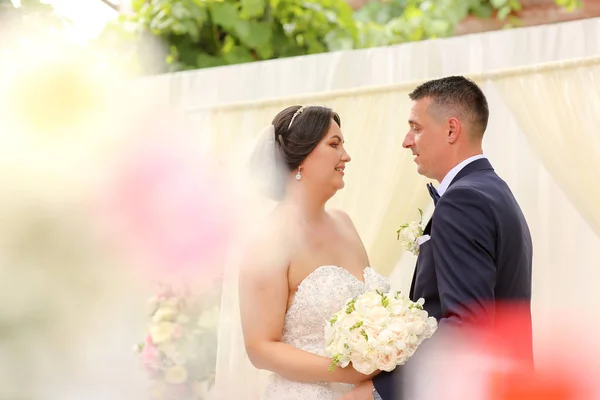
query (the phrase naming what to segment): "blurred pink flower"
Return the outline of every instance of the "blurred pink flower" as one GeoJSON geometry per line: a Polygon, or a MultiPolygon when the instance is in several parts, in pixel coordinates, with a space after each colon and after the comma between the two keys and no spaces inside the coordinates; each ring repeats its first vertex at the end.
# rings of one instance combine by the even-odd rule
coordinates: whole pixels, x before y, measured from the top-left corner
{"type": "Polygon", "coordinates": [[[128,254],[132,254],[145,271],[153,277],[161,279],[202,276],[203,280],[211,280],[220,274],[225,250],[232,234],[235,217],[232,194],[223,175],[214,169],[210,163],[203,161],[190,143],[170,137],[159,140],[148,139],[144,144],[128,155],[129,157],[117,170],[108,193],[110,218],[108,222],[112,225],[113,238],[128,254]]]}
{"type": "Polygon", "coordinates": [[[157,369],[158,365],[158,359],[159,353],[157,348],[152,344],[148,344],[148,339],[146,344],[142,350],[141,355],[142,363],[146,369],[152,371],[157,369]]]}

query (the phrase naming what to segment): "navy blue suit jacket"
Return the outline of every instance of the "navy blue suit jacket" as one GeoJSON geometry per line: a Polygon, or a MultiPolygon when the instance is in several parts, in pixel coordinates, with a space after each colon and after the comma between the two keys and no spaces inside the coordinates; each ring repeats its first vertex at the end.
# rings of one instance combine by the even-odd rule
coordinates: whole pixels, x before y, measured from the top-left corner
{"type": "MultiPolygon", "coordinates": [[[[462,169],[439,200],[424,233],[430,235],[431,239],[421,245],[410,293],[411,300],[425,299],[424,309],[439,321],[438,336],[444,326],[463,324],[467,322],[494,324],[496,302],[515,302],[526,306],[528,323],[526,345],[531,350],[531,318],[530,313],[532,266],[532,241],[526,221],[519,206],[507,184],[496,174],[486,158],[473,161],[462,169]]],[[[383,400],[401,399],[402,371],[405,367],[399,367],[390,373],[383,372],[373,379],[374,386],[383,400]]],[[[405,366],[410,367],[410,360],[405,366]]]]}

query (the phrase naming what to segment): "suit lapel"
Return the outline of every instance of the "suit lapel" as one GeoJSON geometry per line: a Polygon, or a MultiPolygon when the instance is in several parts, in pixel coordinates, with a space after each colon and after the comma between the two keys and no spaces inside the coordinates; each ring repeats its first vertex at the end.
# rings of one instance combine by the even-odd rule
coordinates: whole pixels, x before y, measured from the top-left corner
{"type": "MultiPolygon", "coordinates": [[[[488,170],[494,170],[491,164],[487,158],[483,158],[474,161],[470,163],[460,170],[453,180],[451,182],[449,186],[450,187],[455,183],[466,176],[474,172],[488,170]]],[[[413,275],[409,295],[410,299],[414,301],[414,296],[415,284],[417,272],[419,265],[419,258],[417,258],[417,261],[413,275]]],[[[427,223],[424,229],[424,235],[430,235],[431,232],[433,216],[435,215],[435,209],[432,216],[427,223]]]]}

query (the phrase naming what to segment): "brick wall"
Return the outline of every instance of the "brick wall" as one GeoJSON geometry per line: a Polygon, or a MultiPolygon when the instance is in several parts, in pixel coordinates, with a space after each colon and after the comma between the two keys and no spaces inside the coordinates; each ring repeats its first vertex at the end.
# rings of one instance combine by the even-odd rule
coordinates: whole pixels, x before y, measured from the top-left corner
{"type": "MultiPolygon", "coordinates": [[[[520,0],[524,8],[517,15],[524,26],[530,26],[547,24],[596,17],[600,17],[600,0],[583,0],[583,7],[572,12],[567,11],[556,5],[554,0],[520,0]]],[[[472,17],[468,17],[456,28],[456,34],[458,35],[502,29],[506,22],[500,21],[493,19],[480,19],[472,17]]],[[[355,9],[359,8],[371,0],[348,0],[349,4],[355,9]]]]}
{"type": "MultiPolygon", "coordinates": [[[[570,12],[557,6],[553,0],[521,0],[523,8],[517,15],[524,26],[531,26],[555,23],[595,17],[600,16],[600,0],[583,0],[583,7],[574,11],[570,12]]],[[[506,22],[493,19],[479,19],[472,17],[467,17],[464,21],[460,23],[456,30],[457,35],[495,30],[502,29],[506,22]]]]}

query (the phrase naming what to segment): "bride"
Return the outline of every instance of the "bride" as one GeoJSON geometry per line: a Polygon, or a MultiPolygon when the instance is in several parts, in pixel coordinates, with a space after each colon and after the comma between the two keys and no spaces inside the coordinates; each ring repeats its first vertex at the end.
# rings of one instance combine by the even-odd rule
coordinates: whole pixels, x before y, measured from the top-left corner
{"type": "MultiPolygon", "coordinates": [[[[268,195],[278,203],[258,232],[254,232],[252,242],[243,256],[239,272],[239,303],[245,350],[250,361],[255,368],[272,372],[260,397],[265,400],[332,400],[340,397],[355,385],[373,377],[361,374],[351,367],[329,369],[331,362],[325,352],[324,326],[329,318],[343,307],[347,299],[358,295],[370,288],[390,289],[387,280],[370,267],[367,255],[358,233],[348,215],[341,211],[326,210],[325,205],[344,185],[345,166],[351,159],[345,149],[340,117],[329,108],[314,106],[303,107],[291,106],[277,114],[262,140],[261,151],[256,151],[250,168],[261,171],[256,165],[265,162],[265,158],[273,156],[276,166],[269,176],[268,195]]],[[[252,399],[253,394],[245,393],[244,398],[252,399]]],[[[230,382],[243,382],[234,376],[230,382]]]]}

